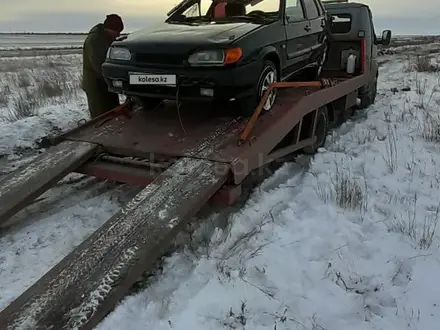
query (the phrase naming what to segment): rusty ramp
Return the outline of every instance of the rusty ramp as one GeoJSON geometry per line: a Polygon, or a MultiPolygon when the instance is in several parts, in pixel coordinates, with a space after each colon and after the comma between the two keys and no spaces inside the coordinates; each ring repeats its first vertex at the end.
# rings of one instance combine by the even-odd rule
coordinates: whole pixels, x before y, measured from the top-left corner
{"type": "Polygon", "coordinates": [[[128,204],[57,265],[5,309],[0,314],[0,329],[93,329],[118,302],[145,271],[150,270],[191,216],[195,214],[224,183],[228,176],[229,169],[228,165],[200,159],[182,158],[165,171],[143,190],[128,204]]]}
{"type": "Polygon", "coordinates": [[[15,172],[11,173],[0,181],[0,224],[6,221],[36,198],[54,185],[61,179],[82,164],[92,156],[98,147],[96,144],[86,142],[72,141],[65,141],[53,147],[38,157],[30,164],[22,168],[15,172]]]}

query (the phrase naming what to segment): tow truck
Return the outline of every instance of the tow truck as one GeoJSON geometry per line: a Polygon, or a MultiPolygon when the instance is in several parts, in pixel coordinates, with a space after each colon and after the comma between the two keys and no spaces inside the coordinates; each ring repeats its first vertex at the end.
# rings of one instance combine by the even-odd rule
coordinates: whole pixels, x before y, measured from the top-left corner
{"type": "Polygon", "coordinates": [[[252,171],[296,152],[314,153],[323,146],[330,125],[339,123],[350,117],[357,108],[365,108],[374,103],[378,76],[377,45],[389,45],[392,31],[385,30],[381,38],[376,38],[370,8],[363,3],[351,3],[347,1],[324,1],[328,13],[332,18],[332,39],[328,57],[320,81],[293,81],[272,83],[250,119],[232,115],[212,116],[202,109],[190,108],[177,110],[173,103],[158,111],[145,111],[128,101],[107,113],[53,139],[53,145],[30,165],[21,169],[0,181],[0,222],[6,221],[69,173],[74,172],[144,187],[131,201],[0,313],[0,329],[93,329],[118,303],[143,273],[151,270],[175,237],[204,204],[214,202],[230,206],[240,195],[243,181],[252,171]],[[262,107],[272,88],[277,88],[279,97],[270,113],[261,114],[262,107]]]}

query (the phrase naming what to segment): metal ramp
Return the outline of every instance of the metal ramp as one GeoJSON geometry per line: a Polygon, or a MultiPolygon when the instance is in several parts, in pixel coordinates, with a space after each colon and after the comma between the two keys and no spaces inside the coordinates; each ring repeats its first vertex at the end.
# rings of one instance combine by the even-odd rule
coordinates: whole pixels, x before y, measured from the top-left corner
{"type": "Polygon", "coordinates": [[[188,220],[223,184],[227,177],[228,169],[211,161],[195,159],[182,158],[138,194],[135,198],[43,277],[0,313],[0,329],[93,329],[107,313],[117,304],[119,300],[144,271],[149,269],[162,254],[172,240],[188,220]]]}
{"type": "Polygon", "coordinates": [[[66,141],[60,144],[55,146],[35,159],[30,165],[20,169],[16,172],[10,174],[0,182],[0,224],[6,221],[12,216],[23,208],[44,192],[54,185],[61,179],[79,166],[92,156],[98,147],[96,144],[86,142],[66,141]]]}

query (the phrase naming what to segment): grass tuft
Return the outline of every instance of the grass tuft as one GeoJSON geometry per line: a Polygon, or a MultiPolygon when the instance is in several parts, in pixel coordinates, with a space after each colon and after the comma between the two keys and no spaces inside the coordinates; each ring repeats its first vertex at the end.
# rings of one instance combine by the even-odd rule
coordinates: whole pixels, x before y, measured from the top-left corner
{"type": "Polygon", "coordinates": [[[353,178],[350,174],[345,171],[342,171],[339,166],[336,166],[336,170],[331,180],[330,185],[326,187],[319,183],[316,192],[319,197],[326,203],[332,201],[337,204],[340,208],[348,210],[356,210],[365,211],[367,203],[366,183],[363,185],[357,180],[353,178]]]}
{"type": "Polygon", "coordinates": [[[436,65],[432,64],[431,57],[426,55],[422,56],[423,55],[417,55],[414,61],[413,66],[415,71],[420,72],[438,72],[440,68],[436,65]]]}
{"type": "Polygon", "coordinates": [[[399,219],[395,218],[391,223],[388,230],[402,234],[408,237],[416,244],[418,248],[424,249],[428,249],[432,246],[440,216],[440,204],[436,207],[435,211],[425,216],[423,222],[418,221],[420,218],[417,209],[417,200],[418,202],[417,194],[415,194],[412,200],[412,210],[408,211],[406,219],[402,217],[399,219]]]}
{"type": "Polygon", "coordinates": [[[9,110],[8,118],[10,122],[13,122],[30,117],[37,116],[37,110],[40,105],[39,101],[34,94],[27,89],[26,88],[25,92],[19,93],[18,97],[14,98],[12,102],[12,106],[9,110]]]}

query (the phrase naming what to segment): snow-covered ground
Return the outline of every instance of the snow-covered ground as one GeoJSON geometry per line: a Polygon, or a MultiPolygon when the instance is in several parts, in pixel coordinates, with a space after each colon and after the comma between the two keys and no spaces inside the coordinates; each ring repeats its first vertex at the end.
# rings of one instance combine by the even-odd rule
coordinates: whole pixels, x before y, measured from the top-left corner
{"type": "Polygon", "coordinates": [[[10,154],[18,150],[33,148],[37,146],[38,140],[52,133],[56,133],[76,126],[79,120],[89,118],[86,109],[86,101],[84,93],[80,89],[80,79],[81,57],[77,55],[68,55],[64,56],[51,56],[36,58],[0,58],[0,156],[10,154]]]}
{"type": "MultiPolygon", "coordinates": [[[[212,227],[223,213],[210,215],[188,244],[165,260],[162,271],[150,280],[144,291],[127,298],[98,326],[98,330],[129,329],[204,329],[302,329],[306,330],[401,329],[438,330],[440,322],[440,288],[436,286],[440,271],[439,238],[437,231],[440,201],[438,165],[440,161],[439,73],[412,71],[404,54],[382,58],[377,103],[337,130],[328,138],[327,146],[308,163],[286,164],[255,191],[243,209],[229,216],[229,226],[224,229],[212,227]]],[[[107,219],[137,191],[132,188],[71,175],[15,217],[0,236],[0,310],[23,292],[107,219]]],[[[1,82],[0,88],[0,167],[2,172],[8,172],[32,159],[42,137],[75,126],[78,120],[88,117],[83,94],[76,88],[81,58],[73,55],[41,58],[20,58],[0,59],[1,82]],[[64,82],[61,92],[48,85],[48,81],[64,82]],[[23,105],[24,99],[37,102],[29,108],[23,105]],[[40,95],[36,100],[30,95],[40,95]]],[[[418,66],[432,71],[434,67],[418,61],[418,66]]]]}
{"type": "Polygon", "coordinates": [[[84,41],[86,37],[85,35],[63,34],[9,34],[5,33],[0,35],[0,50],[5,49],[18,49],[41,48],[49,48],[74,47],[82,47],[84,41]]]}

